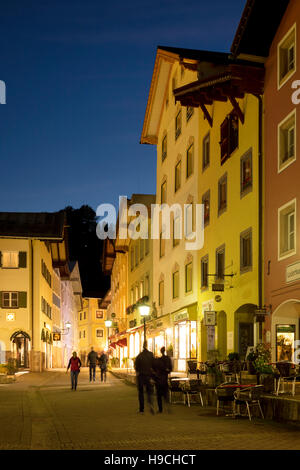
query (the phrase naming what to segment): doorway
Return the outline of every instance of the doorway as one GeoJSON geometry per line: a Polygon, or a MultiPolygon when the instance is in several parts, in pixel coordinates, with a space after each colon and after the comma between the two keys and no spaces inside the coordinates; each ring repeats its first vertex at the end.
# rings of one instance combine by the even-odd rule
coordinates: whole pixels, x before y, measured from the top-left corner
{"type": "Polygon", "coordinates": [[[15,333],[14,333],[11,338],[13,349],[13,357],[16,361],[16,364],[18,368],[28,368],[29,366],[29,346],[30,338],[28,334],[24,332],[20,331],[15,333]]]}

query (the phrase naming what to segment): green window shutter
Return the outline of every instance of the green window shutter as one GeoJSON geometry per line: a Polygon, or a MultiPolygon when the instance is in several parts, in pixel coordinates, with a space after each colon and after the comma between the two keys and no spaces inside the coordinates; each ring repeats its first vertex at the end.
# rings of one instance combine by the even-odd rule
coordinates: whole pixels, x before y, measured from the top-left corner
{"type": "Polygon", "coordinates": [[[2,267],[2,253],[0,250],[0,267],[2,267]]]}
{"type": "Polygon", "coordinates": [[[4,292],[0,291],[0,308],[3,308],[3,293],[4,292]]]}
{"type": "Polygon", "coordinates": [[[27,252],[19,252],[19,268],[26,268],[27,266],[27,252]]]}
{"type": "Polygon", "coordinates": [[[27,306],[27,292],[19,292],[19,308],[26,308],[27,306]]]}

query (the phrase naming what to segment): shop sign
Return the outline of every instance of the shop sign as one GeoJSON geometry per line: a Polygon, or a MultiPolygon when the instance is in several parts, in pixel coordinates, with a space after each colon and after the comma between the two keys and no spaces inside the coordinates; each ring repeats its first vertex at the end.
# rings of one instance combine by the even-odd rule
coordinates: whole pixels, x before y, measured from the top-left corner
{"type": "Polygon", "coordinates": [[[53,341],[61,341],[61,333],[55,332],[53,332],[53,341]]]}
{"type": "Polygon", "coordinates": [[[178,322],[183,320],[187,320],[189,319],[189,315],[187,311],[185,311],[174,315],[174,322],[178,322]]]}
{"type": "Polygon", "coordinates": [[[207,326],[216,326],[216,311],[205,311],[204,314],[204,325],[207,326]]]}
{"type": "Polygon", "coordinates": [[[222,283],[215,283],[213,284],[212,285],[212,291],[223,292],[224,290],[224,284],[222,283]]]}
{"type": "Polygon", "coordinates": [[[287,266],[286,271],[286,281],[287,283],[295,281],[300,280],[300,262],[298,262],[291,265],[287,266]]]}

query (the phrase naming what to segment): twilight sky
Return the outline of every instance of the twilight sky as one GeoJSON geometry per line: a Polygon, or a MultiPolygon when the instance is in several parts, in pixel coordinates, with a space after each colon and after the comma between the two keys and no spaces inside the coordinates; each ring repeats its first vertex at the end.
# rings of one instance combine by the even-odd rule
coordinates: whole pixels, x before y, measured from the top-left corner
{"type": "Polygon", "coordinates": [[[99,0],[8,0],[1,3],[0,32],[0,45],[1,57],[0,80],[4,80],[7,88],[7,105],[0,105],[0,148],[1,162],[0,211],[55,211],[70,205],[76,208],[87,203],[95,209],[103,202],[117,204],[119,195],[155,192],[156,148],[139,144],[157,45],[164,45],[198,49],[229,51],[246,0],[151,0],[119,0],[103,2],[99,0]]]}

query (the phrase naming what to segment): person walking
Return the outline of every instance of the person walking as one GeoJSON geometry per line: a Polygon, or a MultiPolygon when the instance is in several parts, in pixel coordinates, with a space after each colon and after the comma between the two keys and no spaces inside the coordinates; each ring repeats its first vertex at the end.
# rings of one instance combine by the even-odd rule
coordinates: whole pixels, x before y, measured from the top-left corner
{"type": "Polygon", "coordinates": [[[80,374],[81,361],[76,352],[74,351],[69,361],[66,373],[68,372],[69,368],[71,368],[71,388],[76,391],[77,387],[78,377],[79,372],[80,374]]]}
{"type": "Polygon", "coordinates": [[[96,367],[98,358],[98,354],[95,352],[93,347],[91,347],[91,351],[89,352],[87,360],[89,367],[89,371],[90,383],[92,380],[95,381],[96,367]]]}
{"type": "Polygon", "coordinates": [[[150,409],[151,414],[154,414],[154,410],[152,402],[152,397],[153,389],[151,381],[154,371],[154,364],[155,360],[152,352],[148,351],[147,347],[147,343],[145,340],[143,347],[143,351],[136,357],[134,366],[135,366],[137,382],[139,405],[139,413],[144,413],[144,388],[146,388],[147,398],[150,409]]]}
{"type": "Polygon", "coordinates": [[[107,369],[108,357],[104,350],[99,359],[99,364],[101,372],[101,382],[106,382],[106,375],[107,369]]]}
{"type": "Polygon", "coordinates": [[[155,360],[154,368],[155,372],[155,377],[157,397],[157,401],[159,413],[162,413],[163,409],[163,398],[167,407],[167,411],[170,413],[168,391],[169,393],[168,380],[168,376],[172,369],[172,363],[170,357],[165,354],[165,347],[160,348],[161,357],[155,360]]]}

